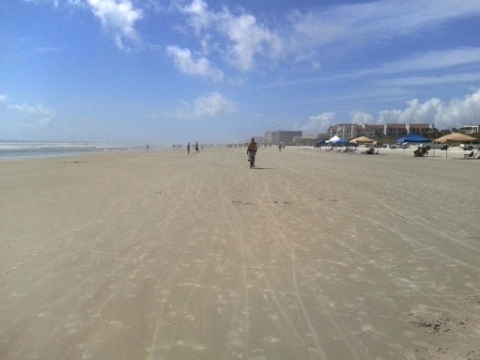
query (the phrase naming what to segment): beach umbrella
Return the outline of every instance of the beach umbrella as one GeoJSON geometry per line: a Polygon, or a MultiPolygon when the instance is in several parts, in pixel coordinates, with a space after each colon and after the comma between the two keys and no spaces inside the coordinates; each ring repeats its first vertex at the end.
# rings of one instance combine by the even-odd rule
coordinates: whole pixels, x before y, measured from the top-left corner
{"type": "Polygon", "coordinates": [[[327,141],[330,144],[332,144],[336,146],[339,145],[344,145],[348,143],[348,141],[335,135],[335,136],[331,138],[331,139],[327,141]]]}
{"type": "Polygon", "coordinates": [[[452,133],[443,136],[439,138],[435,139],[435,142],[441,143],[454,142],[468,142],[477,140],[477,139],[468,135],[461,133],[452,133]]]}
{"type": "Polygon", "coordinates": [[[371,143],[375,142],[375,140],[367,137],[365,136],[360,136],[356,138],[355,138],[350,141],[352,143],[371,143]]]}
{"type": "Polygon", "coordinates": [[[341,138],[337,135],[335,135],[328,140],[326,140],[326,143],[329,143],[337,141],[337,140],[341,138]]]}
{"type": "MultiPolygon", "coordinates": [[[[467,142],[476,141],[477,139],[468,135],[461,133],[452,133],[443,136],[439,138],[435,139],[435,142],[448,144],[448,142],[467,142]]],[[[446,150],[446,157],[447,159],[447,154],[448,148],[446,150]]]]}

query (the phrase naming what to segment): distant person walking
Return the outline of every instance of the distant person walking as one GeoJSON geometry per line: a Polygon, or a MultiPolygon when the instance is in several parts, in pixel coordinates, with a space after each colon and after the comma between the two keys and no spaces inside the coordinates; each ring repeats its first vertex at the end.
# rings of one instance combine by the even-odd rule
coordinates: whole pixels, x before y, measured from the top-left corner
{"type": "Polygon", "coordinates": [[[278,147],[279,149],[280,152],[282,148],[282,142],[280,142],[278,147]]]}
{"type": "Polygon", "coordinates": [[[247,153],[249,157],[250,165],[251,163],[251,168],[255,167],[255,159],[256,153],[258,149],[257,144],[254,139],[252,136],[251,141],[248,145],[247,149],[247,153]]]}
{"type": "Polygon", "coordinates": [[[190,154],[190,150],[191,146],[189,142],[187,145],[187,153],[190,154]]]}
{"type": "Polygon", "coordinates": [[[196,142],[195,147],[195,152],[198,153],[199,153],[199,146],[198,142],[196,142]]]}

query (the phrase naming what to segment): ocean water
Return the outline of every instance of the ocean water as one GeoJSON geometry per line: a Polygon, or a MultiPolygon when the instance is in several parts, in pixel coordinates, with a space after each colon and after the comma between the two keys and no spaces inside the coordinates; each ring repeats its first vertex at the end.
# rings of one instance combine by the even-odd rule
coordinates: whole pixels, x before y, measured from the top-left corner
{"type": "Polygon", "coordinates": [[[143,146],[108,143],[69,142],[44,142],[22,141],[0,141],[0,158],[6,159],[27,158],[37,158],[56,157],[73,156],[91,152],[119,151],[136,150],[143,149],[143,146]]]}

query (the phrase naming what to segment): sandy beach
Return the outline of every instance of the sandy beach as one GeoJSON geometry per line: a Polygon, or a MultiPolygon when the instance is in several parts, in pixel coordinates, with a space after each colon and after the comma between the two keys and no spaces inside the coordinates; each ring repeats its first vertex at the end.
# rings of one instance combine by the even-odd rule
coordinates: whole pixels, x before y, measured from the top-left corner
{"type": "Polygon", "coordinates": [[[461,359],[480,360],[480,160],[463,160],[461,153],[437,151],[436,157],[414,158],[411,151],[381,151],[380,155],[339,154],[311,149],[287,148],[280,152],[276,148],[260,149],[256,169],[249,170],[245,149],[208,148],[190,156],[184,150],[111,153],[48,159],[0,161],[0,360],[58,359],[132,360],[203,359],[461,359]]]}

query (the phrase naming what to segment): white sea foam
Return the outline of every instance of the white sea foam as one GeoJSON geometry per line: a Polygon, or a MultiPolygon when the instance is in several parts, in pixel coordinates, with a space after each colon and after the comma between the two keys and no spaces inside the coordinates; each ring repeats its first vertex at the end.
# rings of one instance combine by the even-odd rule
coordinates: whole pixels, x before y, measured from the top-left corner
{"type": "Polygon", "coordinates": [[[133,150],[143,148],[143,146],[114,143],[100,143],[78,142],[44,142],[22,141],[0,141],[0,158],[28,158],[57,157],[75,155],[87,152],[133,150]]]}

